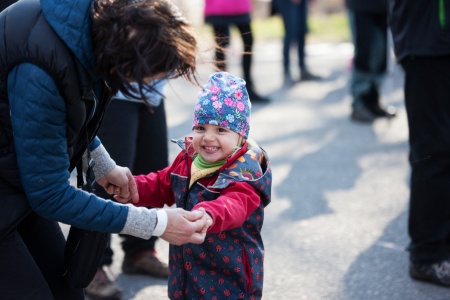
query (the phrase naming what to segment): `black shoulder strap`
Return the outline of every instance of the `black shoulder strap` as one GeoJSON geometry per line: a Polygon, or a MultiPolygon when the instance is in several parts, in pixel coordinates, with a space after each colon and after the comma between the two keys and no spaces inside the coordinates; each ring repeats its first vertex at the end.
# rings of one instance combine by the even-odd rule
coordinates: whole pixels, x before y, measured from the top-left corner
{"type": "Polygon", "coordinates": [[[16,0],[1,0],[0,3],[0,12],[2,11],[9,6],[14,3],[18,1],[16,0]]]}

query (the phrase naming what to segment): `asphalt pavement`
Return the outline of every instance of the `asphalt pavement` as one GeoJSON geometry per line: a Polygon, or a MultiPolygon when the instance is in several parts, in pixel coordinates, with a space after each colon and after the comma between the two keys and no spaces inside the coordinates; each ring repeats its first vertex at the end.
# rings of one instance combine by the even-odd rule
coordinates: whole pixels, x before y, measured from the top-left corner
{"type": "MultiPolygon", "coordinates": [[[[408,163],[408,131],[402,91],[403,73],[393,61],[382,90],[381,100],[383,104],[395,105],[398,109],[398,116],[392,120],[380,119],[371,124],[360,124],[350,121],[351,99],[348,92],[349,70],[353,48],[351,44],[314,44],[307,47],[307,62],[312,72],[324,76],[321,81],[301,82],[288,89],[282,87],[281,41],[255,41],[253,74],[257,91],[272,98],[270,103],[253,103],[250,134],[270,155],[273,174],[272,202],[266,209],[263,236],[266,250],[265,263],[264,299],[349,300],[434,300],[450,298],[449,289],[411,280],[408,275],[408,254],[405,250],[408,244],[407,223],[410,169],[408,163]]],[[[178,79],[171,82],[167,90],[166,109],[170,138],[178,138],[190,133],[193,105],[196,99],[198,88],[178,79]]],[[[111,267],[112,273],[124,293],[124,299],[146,300],[151,299],[167,299],[167,281],[138,275],[123,275],[120,269],[123,255],[118,235],[113,235],[114,263],[111,267]]],[[[228,72],[242,76],[239,61],[239,42],[232,42],[228,72]]],[[[213,69],[206,63],[201,63],[199,69],[199,83],[204,83],[213,69]]],[[[157,246],[160,255],[167,260],[168,247],[165,241],[159,240],[157,246]]],[[[171,160],[178,152],[177,145],[170,145],[171,160]]],[[[206,53],[202,57],[206,62],[211,56],[206,53]]],[[[295,73],[295,60],[292,65],[295,73]]]]}

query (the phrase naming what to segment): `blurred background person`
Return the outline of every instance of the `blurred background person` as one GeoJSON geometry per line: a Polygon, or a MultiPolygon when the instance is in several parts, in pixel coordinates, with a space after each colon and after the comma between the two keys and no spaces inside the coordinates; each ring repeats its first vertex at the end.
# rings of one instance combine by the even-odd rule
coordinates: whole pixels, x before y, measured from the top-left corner
{"type": "Polygon", "coordinates": [[[396,114],[396,107],[390,106],[385,108],[380,105],[380,90],[386,73],[387,67],[388,41],[387,43],[388,19],[388,14],[387,0],[373,0],[369,1],[353,0],[346,0],[346,5],[348,10],[349,20],[354,46],[354,57],[352,65],[352,73],[350,83],[350,89],[352,97],[352,108],[351,119],[355,121],[364,122],[371,122],[380,117],[394,117],[396,114]]]}
{"type": "Polygon", "coordinates": [[[211,25],[213,29],[214,37],[216,43],[218,47],[215,50],[216,67],[222,71],[226,71],[226,60],[225,49],[230,45],[230,26],[236,26],[240,33],[243,44],[243,51],[241,63],[242,67],[243,77],[246,82],[247,91],[252,102],[268,102],[269,99],[258,94],[255,91],[253,78],[251,73],[252,65],[253,35],[251,27],[251,18],[252,4],[251,0],[205,0],[204,12],[205,22],[211,25]]]}
{"type": "Polygon", "coordinates": [[[284,29],[283,44],[283,60],[284,82],[284,86],[290,86],[295,82],[292,76],[290,62],[290,51],[292,46],[297,42],[297,48],[298,62],[300,74],[300,81],[314,80],[318,80],[322,78],[311,73],[305,62],[305,42],[308,31],[308,0],[273,0],[274,2],[275,8],[281,15],[283,22],[284,29]]]}
{"type": "Polygon", "coordinates": [[[410,182],[410,200],[408,230],[410,238],[409,255],[410,260],[409,273],[412,278],[445,286],[450,287],[450,184],[450,35],[450,6],[444,6],[444,2],[424,0],[409,1],[403,0],[389,0],[390,14],[390,23],[397,58],[405,72],[404,92],[409,131],[409,159],[412,171],[410,182]]]}
{"type": "MultiPolygon", "coordinates": [[[[107,110],[98,134],[103,143],[109,150],[109,154],[117,163],[128,167],[134,175],[145,174],[163,169],[168,165],[168,152],[167,129],[163,92],[167,80],[161,80],[150,84],[144,96],[146,103],[129,97],[120,92],[114,96],[107,110]]],[[[167,264],[159,259],[155,249],[155,242],[159,239],[155,237],[146,240],[127,235],[120,235],[122,239],[121,245],[124,252],[124,258],[122,264],[122,273],[127,274],[140,274],[167,279],[169,272],[167,264]]],[[[110,300],[121,299],[121,290],[110,278],[106,272],[105,267],[111,265],[113,261],[113,250],[108,246],[102,260],[102,264],[91,283],[85,290],[87,295],[95,299],[106,299],[110,300]]],[[[114,199],[98,186],[95,194],[108,199],[114,199]]]]}

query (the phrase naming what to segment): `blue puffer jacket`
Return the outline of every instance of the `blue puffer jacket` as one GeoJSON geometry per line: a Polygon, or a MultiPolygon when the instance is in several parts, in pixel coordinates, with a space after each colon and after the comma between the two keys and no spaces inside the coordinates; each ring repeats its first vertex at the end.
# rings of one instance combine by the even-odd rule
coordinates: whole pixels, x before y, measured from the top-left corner
{"type": "MultiPolygon", "coordinates": [[[[68,152],[67,131],[67,116],[65,99],[61,96],[59,86],[49,74],[35,64],[29,63],[20,63],[9,72],[7,86],[12,128],[14,133],[14,144],[21,184],[32,209],[41,216],[79,227],[108,232],[120,232],[124,227],[128,212],[128,207],[109,201],[104,201],[93,195],[80,190],[70,185],[70,174],[69,170],[70,156],[68,152]]],[[[95,80],[93,69],[94,60],[90,33],[91,23],[91,10],[92,0],[40,0],[41,6],[45,18],[56,33],[95,80]]],[[[91,145],[91,151],[100,145],[100,141],[96,138],[91,145]]],[[[0,194],[8,196],[0,183],[0,194]]],[[[1,219],[3,214],[8,212],[0,212],[1,219]]]]}

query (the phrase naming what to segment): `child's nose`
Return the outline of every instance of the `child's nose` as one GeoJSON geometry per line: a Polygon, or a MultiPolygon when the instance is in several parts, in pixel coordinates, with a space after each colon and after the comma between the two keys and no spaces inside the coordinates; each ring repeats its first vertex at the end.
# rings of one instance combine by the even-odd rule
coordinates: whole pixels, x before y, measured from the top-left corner
{"type": "Polygon", "coordinates": [[[204,137],[203,136],[204,140],[211,141],[215,139],[215,135],[213,133],[209,132],[205,132],[204,137]]]}

